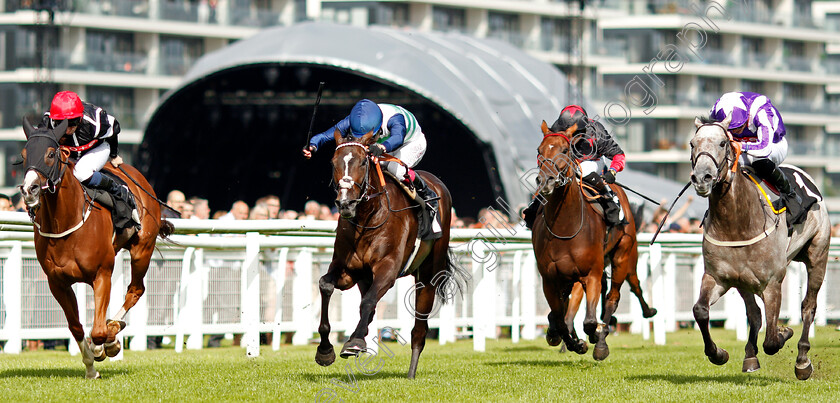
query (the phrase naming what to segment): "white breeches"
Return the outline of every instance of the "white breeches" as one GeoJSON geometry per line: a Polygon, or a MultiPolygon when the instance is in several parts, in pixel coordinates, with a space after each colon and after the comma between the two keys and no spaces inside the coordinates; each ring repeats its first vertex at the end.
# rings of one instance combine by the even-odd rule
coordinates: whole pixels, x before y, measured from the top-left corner
{"type": "Polygon", "coordinates": [[[754,161],[758,159],[768,158],[778,167],[785,159],[788,152],[788,141],[783,137],[782,140],[778,143],[771,144],[768,148],[770,150],[770,154],[765,157],[757,157],[750,155],[746,152],[742,152],[739,161],[743,166],[751,166],[754,161]]]}
{"type": "Polygon", "coordinates": [[[77,161],[73,174],[81,182],[87,180],[96,172],[102,169],[109,159],[110,151],[110,145],[104,141],[103,143],[97,146],[86,153],[77,161]]]}
{"type": "Polygon", "coordinates": [[[579,165],[581,170],[581,177],[585,177],[590,173],[595,172],[600,175],[603,172],[605,165],[602,158],[595,160],[580,161],[579,165]]]}
{"type": "MultiPolygon", "coordinates": [[[[412,168],[418,164],[426,152],[427,144],[425,137],[422,132],[416,132],[412,137],[411,141],[407,142],[397,149],[391,152],[390,154],[404,162],[408,167],[412,168]]],[[[381,165],[398,178],[403,178],[406,174],[406,170],[403,165],[395,162],[383,162],[381,165]]]]}

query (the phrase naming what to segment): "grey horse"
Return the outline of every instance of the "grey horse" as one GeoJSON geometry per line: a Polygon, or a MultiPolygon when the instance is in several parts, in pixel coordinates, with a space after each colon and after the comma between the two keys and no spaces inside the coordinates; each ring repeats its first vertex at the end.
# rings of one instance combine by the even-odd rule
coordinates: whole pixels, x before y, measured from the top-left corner
{"type": "Polygon", "coordinates": [[[805,263],[807,271],[807,290],[801,306],[803,329],[798,345],[795,373],[799,380],[808,379],[814,370],[807,354],[810,348],[808,333],[815,317],[817,295],[825,277],[830,237],[830,226],[827,210],[822,200],[808,210],[806,222],[795,225],[791,236],[787,235],[785,214],[776,215],[768,204],[763,201],[756,186],[736,169],[737,148],[727,130],[729,122],[728,118],[721,122],[694,120],[697,129],[690,142],[692,168],[691,181],[698,195],[709,199],[708,215],[704,222],[704,237],[702,248],[705,270],[698,299],[693,308],[693,313],[704,339],[705,353],[713,364],[722,365],[728,361],[729,355],[725,350],[716,346],[709,333],[709,309],[729,288],[736,288],[745,302],[749,329],[742,372],[752,372],[761,368],[756,356],[758,332],[761,326],[761,311],[754,296],[760,296],[765,304],[766,335],[763,345],[766,354],[772,355],[779,351],[793,335],[792,329],[777,324],[782,301],[781,288],[788,264],[793,260],[805,263]]]}

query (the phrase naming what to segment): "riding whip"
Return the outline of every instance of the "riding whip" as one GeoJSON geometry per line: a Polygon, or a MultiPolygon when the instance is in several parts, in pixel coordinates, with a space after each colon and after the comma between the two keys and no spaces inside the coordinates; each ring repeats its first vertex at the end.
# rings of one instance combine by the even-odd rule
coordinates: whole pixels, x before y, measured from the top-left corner
{"type": "Polygon", "coordinates": [[[620,183],[616,181],[617,182],[613,182],[618,186],[635,194],[650,202],[658,206],[662,205],[658,202],[657,202],[651,198],[644,195],[632,189],[627,186],[620,183]]]}
{"type": "Polygon", "coordinates": [[[651,246],[660,232],[667,218],[677,201],[686,190],[691,184],[690,180],[682,189],[674,200],[659,224],[657,229],[652,238],[650,242],[651,246]]]}
{"type": "Polygon", "coordinates": [[[309,128],[306,142],[304,147],[308,147],[311,137],[316,115],[321,98],[323,89],[325,82],[320,82],[318,88],[316,100],[314,106],[313,112],[309,128]]]}

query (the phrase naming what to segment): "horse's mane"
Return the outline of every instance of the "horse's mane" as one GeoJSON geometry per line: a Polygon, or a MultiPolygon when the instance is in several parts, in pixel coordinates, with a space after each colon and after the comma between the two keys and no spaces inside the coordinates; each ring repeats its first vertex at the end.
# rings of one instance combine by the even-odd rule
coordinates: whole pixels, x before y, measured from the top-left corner
{"type": "Polygon", "coordinates": [[[704,124],[709,124],[719,122],[721,121],[717,119],[710,115],[708,116],[699,116],[697,117],[703,125],[704,124]]]}

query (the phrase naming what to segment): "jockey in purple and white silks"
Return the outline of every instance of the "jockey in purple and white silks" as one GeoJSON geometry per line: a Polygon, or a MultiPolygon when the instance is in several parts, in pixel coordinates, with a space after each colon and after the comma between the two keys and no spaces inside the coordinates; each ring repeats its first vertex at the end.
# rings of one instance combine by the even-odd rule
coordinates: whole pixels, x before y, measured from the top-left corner
{"type": "Polygon", "coordinates": [[[786,206],[791,217],[798,217],[801,213],[801,198],[795,193],[786,177],[778,167],[787,156],[788,144],[785,138],[786,130],[780,113],[772,104],[769,98],[761,94],[750,92],[730,92],[722,95],[711,109],[710,116],[712,120],[721,121],[730,116],[729,130],[735,140],[740,141],[742,152],[739,162],[743,165],[752,167],[761,178],[773,184],[782,193],[779,202],[774,206],[777,210],[786,206]]]}
{"type": "Polygon", "coordinates": [[[334,139],[334,133],[337,129],[343,136],[351,136],[359,138],[373,130],[377,142],[369,147],[370,154],[377,156],[387,153],[404,162],[409,169],[396,162],[379,162],[382,166],[398,178],[402,178],[406,184],[413,185],[417,192],[426,202],[431,211],[433,231],[436,235],[441,232],[439,220],[437,216],[438,196],[412,168],[418,164],[425,153],[427,146],[426,138],[416,118],[412,113],[400,106],[383,103],[379,104],[367,99],[362,99],[355,104],[349,115],[327,130],[312,137],[308,146],[303,149],[304,157],[308,158],[324,144],[334,139]]]}

